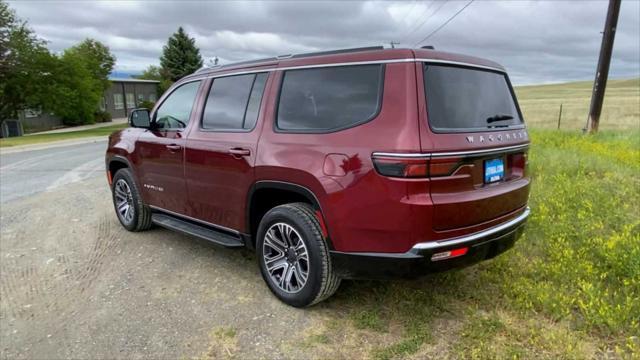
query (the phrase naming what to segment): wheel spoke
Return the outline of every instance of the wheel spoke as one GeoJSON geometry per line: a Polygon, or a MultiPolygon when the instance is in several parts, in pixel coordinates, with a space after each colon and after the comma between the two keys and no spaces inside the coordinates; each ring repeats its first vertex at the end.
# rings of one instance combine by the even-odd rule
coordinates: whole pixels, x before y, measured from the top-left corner
{"type": "Polygon", "coordinates": [[[275,236],[274,231],[273,233],[271,229],[266,233],[265,238],[265,245],[266,245],[275,250],[284,254],[284,253],[286,246],[282,241],[275,236]]]}
{"type": "Polygon", "coordinates": [[[267,230],[264,236],[262,248],[263,254],[263,263],[269,275],[270,283],[284,291],[290,293],[295,293],[299,291],[304,287],[309,277],[309,257],[307,248],[304,240],[296,229],[287,223],[281,222],[273,225],[267,230]]]}
{"type": "Polygon", "coordinates": [[[119,199],[126,199],[127,194],[121,189],[118,187],[115,188],[116,197],[119,199]]]}
{"type": "Polygon", "coordinates": [[[275,270],[279,269],[280,268],[284,266],[282,265],[287,263],[287,262],[284,254],[279,254],[269,259],[265,259],[265,263],[268,271],[271,273],[275,270]]]}
{"type": "Polygon", "coordinates": [[[291,291],[291,279],[293,275],[294,267],[289,265],[287,262],[287,267],[285,271],[284,270],[283,275],[281,278],[281,285],[285,285],[283,287],[285,291],[291,291]]]}
{"type": "Polygon", "coordinates": [[[277,223],[278,232],[280,233],[281,239],[285,245],[287,247],[291,245],[288,237],[286,228],[287,228],[286,224],[280,223],[278,225],[277,223]]]}
{"type": "Polygon", "coordinates": [[[286,275],[289,269],[289,263],[285,261],[282,265],[282,270],[283,270],[278,279],[278,284],[281,288],[286,290],[284,284],[285,286],[285,283],[286,275]]]}
{"type": "Polygon", "coordinates": [[[118,211],[122,214],[123,214],[128,210],[129,206],[127,202],[123,202],[119,204],[118,205],[118,211]]]}

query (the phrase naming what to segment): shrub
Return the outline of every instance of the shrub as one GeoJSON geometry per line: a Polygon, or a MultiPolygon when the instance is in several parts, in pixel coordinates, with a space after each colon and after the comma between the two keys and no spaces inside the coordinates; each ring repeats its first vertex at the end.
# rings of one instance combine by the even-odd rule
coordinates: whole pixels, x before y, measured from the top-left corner
{"type": "Polygon", "coordinates": [[[94,118],[96,123],[112,122],[112,118],[111,114],[105,111],[97,111],[95,114],[94,118]]]}
{"type": "Polygon", "coordinates": [[[148,101],[144,100],[146,101],[141,101],[138,106],[140,108],[145,108],[151,111],[155,105],[155,102],[148,101]]]}

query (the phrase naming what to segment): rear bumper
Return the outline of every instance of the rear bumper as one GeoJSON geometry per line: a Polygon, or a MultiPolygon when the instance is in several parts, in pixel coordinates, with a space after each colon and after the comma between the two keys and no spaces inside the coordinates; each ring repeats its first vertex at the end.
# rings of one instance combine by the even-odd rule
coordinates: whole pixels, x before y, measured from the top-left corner
{"type": "Polygon", "coordinates": [[[521,214],[511,220],[491,228],[476,233],[461,237],[415,244],[407,253],[375,253],[331,252],[333,266],[338,275],[344,278],[357,279],[413,278],[427,273],[447,270],[467,266],[483,260],[492,258],[511,248],[515,242],[521,235],[530,212],[528,206],[521,214]],[[439,260],[432,260],[433,255],[460,248],[467,248],[467,252],[461,256],[439,260]]]}

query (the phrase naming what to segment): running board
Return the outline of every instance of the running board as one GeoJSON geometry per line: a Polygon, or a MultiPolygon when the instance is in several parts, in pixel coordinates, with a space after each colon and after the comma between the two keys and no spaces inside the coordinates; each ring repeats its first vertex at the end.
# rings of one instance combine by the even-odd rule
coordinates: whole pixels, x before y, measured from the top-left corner
{"type": "Polygon", "coordinates": [[[189,235],[218,244],[222,246],[232,248],[244,246],[244,242],[240,236],[236,236],[219,231],[207,226],[197,224],[187,221],[178,218],[164,213],[154,213],[152,216],[152,222],[162,227],[189,235]]]}

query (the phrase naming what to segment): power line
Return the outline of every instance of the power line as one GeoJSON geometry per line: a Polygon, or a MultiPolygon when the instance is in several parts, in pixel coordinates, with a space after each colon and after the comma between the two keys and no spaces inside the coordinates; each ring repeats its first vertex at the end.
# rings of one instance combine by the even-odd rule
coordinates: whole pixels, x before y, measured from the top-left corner
{"type": "Polygon", "coordinates": [[[436,33],[443,28],[470,5],[474,2],[474,0],[470,0],[468,3],[459,10],[451,17],[447,20],[441,25],[421,40],[414,44],[414,48],[428,39],[436,33]]]}
{"type": "Polygon", "coordinates": [[[424,16],[428,13],[431,8],[433,4],[437,3],[438,1],[431,1],[425,10],[421,15],[416,18],[412,25],[412,30],[409,32],[404,36],[402,38],[401,42],[404,43],[407,38],[421,28],[443,5],[449,1],[450,0],[446,0],[440,3],[441,4],[433,13],[426,17],[424,21],[414,28],[413,25],[417,24],[421,16],[423,16],[424,16]]]}
{"type": "Polygon", "coordinates": [[[412,5],[407,12],[406,12],[402,18],[403,18],[403,20],[407,19],[407,18],[412,12],[418,2],[418,0],[412,0],[412,5]]]}

